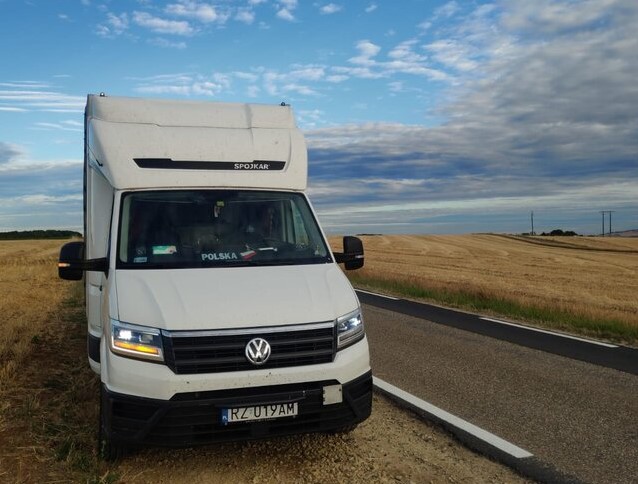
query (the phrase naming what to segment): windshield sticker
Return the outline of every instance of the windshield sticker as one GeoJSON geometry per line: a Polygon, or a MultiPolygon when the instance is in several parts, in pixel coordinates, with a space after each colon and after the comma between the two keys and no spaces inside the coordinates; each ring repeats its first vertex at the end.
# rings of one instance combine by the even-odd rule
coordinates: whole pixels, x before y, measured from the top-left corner
{"type": "Polygon", "coordinates": [[[252,259],[257,253],[256,251],[252,250],[247,250],[249,251],[241,252],[240,254],[243,260],[247,261],[252,259]]]}
{"type": "Polygon", "coordinates": [[[174,254],[178,251],[175,245],[162,245],[160,246],[153,246],[152,249],[152,254],[155,255],[169,255],[174,254]]]}
{"type": "Polygon", "coordinates": [[[237,260],[239,259],[236,253],[232,252],[223,252],[221,253],[202,253],[201,256],[202,261],[222,261],[237,260]]]}
{"type": "Polygon", "coordinates": [[[147,261],[147,257],[135,257],[133,260],[134,263],[146,263],[147,261]]]}

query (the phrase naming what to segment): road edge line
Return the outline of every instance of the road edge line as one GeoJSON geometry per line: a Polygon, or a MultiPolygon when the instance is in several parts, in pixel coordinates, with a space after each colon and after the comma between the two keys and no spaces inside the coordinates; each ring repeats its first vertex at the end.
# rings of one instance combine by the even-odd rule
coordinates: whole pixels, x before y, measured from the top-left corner
{"type": "Polygon", "coordinates": [[[554,336],[578,341],[612,349],[618,348],[620,346],[601,341],[559,332],[535,327],[519,323],[517,323],[501,320],[484,316],[476,315],[482,320],[496,323],[535,332],[547,334],[554,336]]]}
{"type": "Polygon", "coordinates": [[[533,457],[533,454],[505,440],[450,413],[400,389],[376,377],[373,377],[373,385],[381,391],[392,395],[406,404],[439,420],[445,421],[448,425],[468,433],[505,453],[519,459],[533,457]]]}
{"type": "Polygon", "coordinates": [[[582,481],[557,470],[550,464],[541,461],[531,453],[505,440],[415,396],[373,375],[373,387],[380,394],[385,396],[399,405],[415,413],[420,417],[441,427],[451,434],[465,446],[491,458],[511,468],[523,476],[531,478],[539,482],[575,484],[582,481]]]}

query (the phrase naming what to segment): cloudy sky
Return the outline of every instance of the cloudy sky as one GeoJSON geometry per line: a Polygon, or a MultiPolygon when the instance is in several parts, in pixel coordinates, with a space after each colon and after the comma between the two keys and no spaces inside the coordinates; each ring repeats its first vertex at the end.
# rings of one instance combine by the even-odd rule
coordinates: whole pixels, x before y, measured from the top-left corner
{"type": "Polygon", "coordinates": [[[82,113],[87,93],[169,98],[292,104],[310,148],[310,194],[326,231],[333,233],[412,233],[529,232],[530,214],[534,210],[536,231],[566,228],[585,234],[601,232],[601,210],[613,210],[613,230],[638,229],[638,2],[634,0],[437,1],[433,0],[137,0],[0,0],[0,230],[81,227],[82,113]]]}

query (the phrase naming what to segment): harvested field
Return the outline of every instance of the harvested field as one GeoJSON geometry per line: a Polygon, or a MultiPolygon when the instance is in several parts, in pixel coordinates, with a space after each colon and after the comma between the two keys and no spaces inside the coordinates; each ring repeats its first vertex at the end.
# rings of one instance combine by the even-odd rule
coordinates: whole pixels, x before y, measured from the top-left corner
{"type": "Polygon", "coordinates": [[[372,417],[348,435],[306,435],[262,441],[224,444],[200,448],[175,450],[143,449],[116,463],[106,463],[97,458],[98,378],[89,368],[86,353],[86,323],[84,315],[82,284],[57,279],[56,259],[62,241],[0,242],[0,255],[4,263],[0,277],[2,328],[0,335],[0,483],[113,483],[276,482],[526,482],[511,470],[467,449],[439,429],[394,406],[384,398],[375,395],[372,417]]]}
{"type": "MultiPolygon", "coordinates": [[[[530,321],[597,337],[605,337],[634,344],[638,341],[638,238],[558,237],[512,237],[486,234],[482,235],[414,236],[410,235],[376,236],[363,236],[366,259],[365,268],[347,273],[354,283],[362,287],[392,290],[392,286],[414,287],[430,290],[431,300],[472,310],[477,309],[476,300],[486,301],[485,306],[478,309],[506,316],[519,317],[498,311],[499,304],[492,304],[493,310],[489,311],[489,300],[510,302],[531,309],[530,321]],[[462,295],[458,298],[446,296],[462,295]]],[[[341,247],[341,240],[334,236],[330,242],[338,251],[341,247]]]]}

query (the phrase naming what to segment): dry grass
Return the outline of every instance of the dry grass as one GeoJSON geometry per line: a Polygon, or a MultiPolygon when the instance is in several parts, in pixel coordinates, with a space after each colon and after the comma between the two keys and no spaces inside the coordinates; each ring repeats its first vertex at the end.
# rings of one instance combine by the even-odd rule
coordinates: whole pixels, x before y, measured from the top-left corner
{"type": "Polygon", "coordinates": [[[3,262],[0,280],[2,327],[0,334],[0,482],[94,482],[109,481],[111,474],[101,467],[95,456],[95,423],[97,419],[97,380],[86,362],[86,339],[82,284],[61,281],[57,276],[57,260],[59,249],[64,241],[44,241],[0,241],[0,258],[3,262]]]}
{"type": "Polygon", "coordinates": [[[57,277],[55,264],[60,245],[60,241],[0,241],[0,260],[2,260],[2,272],[0,272],[0,313],[3,319],[2,330],[0,334],[0,393],[8,389],[14,384],[20,364],[33,348],[33,344],[43,330],[43,321],[54,307],[59,305],[63,299],[67,288],[57,277]]]}
{"type": "MultiPolygon", "coordinates": [[[[378,287],[387,283],[400,283],[408,286],[424,288],[435,294],[463,294],[495,301],[508,301],[518,306],[541,310],[538,317],[530,318],[538,322],[596,336],[615,337],[630,343],[638,342],[638,239],[620,238],[553,237],[515,238],[493,235],[417,236],[362,236],[366,253],[366,265],[362,270],[349,273],[354,283],[378,287]],[[574,316],[572,324],[549,316],[553,313],[574,316]],[[603,326],[616,326],[609,331],[604,330],[603,326]],[[580,325],[578,320],[593,322],[580,325]]],[[[339,250],[341,244],[337,237],[330,242],[339,250]]]]}

